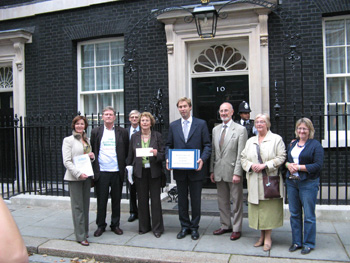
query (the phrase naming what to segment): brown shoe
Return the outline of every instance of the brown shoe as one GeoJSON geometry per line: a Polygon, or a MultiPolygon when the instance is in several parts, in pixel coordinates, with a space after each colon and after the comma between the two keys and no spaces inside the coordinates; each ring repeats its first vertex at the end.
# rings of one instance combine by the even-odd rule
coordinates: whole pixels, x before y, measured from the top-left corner
{"type": "Polygon", "coordinates": [[[264,245],[264,240],[260,240],[260,238],[254,245],[254,247],[259,247],[264,245]]]}
{"type": "Polygon", "coordinates": [[[105,230],[104,228],[99,228],[94,232],[94,236],[97,237],[101,236],[105,230]]]}
{"type": "Polygon", "coordinates": [[[118,227],[113,227],[115,228],[111,228],[112,232],[113,232],[118,235],[122,235],[123,234],[123,230],[122,230],[118,227]]]}
{"type": "Polygon", "coordinates": [[[267,252],[271,250],[271,244],[264,244],[263,249],[263,251],[267,252]]]}
{"type": "Polygon", "coordinates": [[[241,236],[241,232],[232,232],[231,237],[230,235],[230,240],[233,240],[231,241],[239,239],[241,236]]]}
{"type": "Polygon", "coordinates": [[[223,229],[222,228],[215,230],[213,233],[213,235],[221,235],[227,233],[232,232],[232,229],[223,229]]]}
{"type": "Polygon", "coordinates": [[[89,246],[89,244],[88,240],[83,240],[85,241],[79,241],[77,242],[84,246],[89,246]]]}

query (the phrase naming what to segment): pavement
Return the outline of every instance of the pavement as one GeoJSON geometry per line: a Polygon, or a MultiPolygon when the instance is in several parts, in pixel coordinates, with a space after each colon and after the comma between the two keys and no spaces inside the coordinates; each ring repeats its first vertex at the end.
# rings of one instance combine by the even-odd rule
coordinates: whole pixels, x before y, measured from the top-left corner
{"type": "MultiPolygon", "coordinates": [[[[69,262],[68,258],[78,257],[82,259],[92,258],[100,262],[225,262],[260,263],[291,262],[295,263],[328,262],[350,262],[350,239],[349,206],[338,207],[332,206],[327,209],[323,206],[317,206],[317,225],[316,248],[307,255],[302,255],[299,250],[292,253],[288,251],[291,242],[291,231],[288,217],[287,208],[283,227],[272,230],[272,248],[270,252],[264,252],[261,247],[256,248],[252,245],[257,241],[260,235],[259,231],[249,228],[246,215],[247,207],[245,206],[245,216],[243,220],[242,237],[236,241],[230,241],[230,233],[215,237],[212,232],[221,226],[218,214],[217,200],[202,199],[202,215],[199,228],[200,238],[195,241],[191,239],[190,235],[179,241],[176,236],[180,229],[177,211],[177,203],[169,202],[166,197],[162,202],[165,231],[161,238],[155,238],[152,232],[142,235],[138,235],[138,220],[128,223],[128,200],[122,200],[121,228],[125,233],[119,237],[108,229],[101,237],[94,237],[96,212],[96,199],[91,199],[89,237],[90,246],[84,247],[75,241],[72,218],[69,202],[69,197],[56,197],[25,195],[20,195],[12,198],[6,202],[18,226],[26,244],[28,251],[32,253],[30,257],[30,262],[69,262]]],[[[110,210],[107,216],[108,221],[110,218],[110,210]]]]}

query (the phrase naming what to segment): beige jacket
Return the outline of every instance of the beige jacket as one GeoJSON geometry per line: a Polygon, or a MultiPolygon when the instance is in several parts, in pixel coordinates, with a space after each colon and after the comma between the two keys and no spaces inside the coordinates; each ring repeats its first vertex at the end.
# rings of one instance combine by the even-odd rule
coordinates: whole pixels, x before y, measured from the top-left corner
{"type": "MultiPolygon", "coordinates": [[[[248,202],[255,204],[259,204],[259,200],[265,200],[264,195],[263,182],[262,177],[262,173],[257,173],[250,171],[252,164],[257,164],[259,163],[257,155],[256,145],[258,144],[258,135],[250,138],[247,142],[245,147],[241,155],[241,161],[243,169],[246,171],[248,194],[248,202]]],[[[278,169],[284,162],[286,158],[285,146],[282,138],[278,135],[269,131],[265,137],[260,146],[260,153],[263,163],[267,164],[267,169],[266,169],[268,176],[273,176],[278,174],[278,169]]],[[[283,179],[280,173],[280,192],[282,197],[284,196],[283,179]]]]}
{"type": "MultiPolygon", "coordinates": [[[[84,154],[84,147],[82,142],[74,137],[74,135],[70,135],[72,136],[65,137],[63,141],[62,149],[63,163],[66,169],[64,180],[69,181],[80,181],[79,177],[82,173],[78,170],[77,170],[73,162],[73,157],[76,156],[84,154]]],[[[88,138],[87,141],[90,146],[90,142],[88,138]]]]}
{"type": "Polygon", "coordinates": [[[212,151],[210,165],[210,172],[214,172],[214,178],[216,182],[220,182],[222,180],[226,182],[232,182],[233,175],[243,176],[243,171],[241,165],[241,153],[245,146],[247,139],[247,132],[245,127],[238,124],[232,121],[230,125],[227,129],[226,134],[223,145],[221,151],[219,144],[222,128],[222,124],[218,125],[213,128],[212,137],[212,151]]]}

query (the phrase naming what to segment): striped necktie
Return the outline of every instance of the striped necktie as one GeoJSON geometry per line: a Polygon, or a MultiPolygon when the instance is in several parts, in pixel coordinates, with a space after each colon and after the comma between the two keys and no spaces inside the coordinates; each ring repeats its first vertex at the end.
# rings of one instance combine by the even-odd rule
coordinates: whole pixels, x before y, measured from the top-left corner
{"type": "Polygon", "coordinates": [[[222,131],[219,143],[220,149],[221,150],[223,145],[226,132],[227,125],[224,125],[223,127],[223,131],[222,131]]]}

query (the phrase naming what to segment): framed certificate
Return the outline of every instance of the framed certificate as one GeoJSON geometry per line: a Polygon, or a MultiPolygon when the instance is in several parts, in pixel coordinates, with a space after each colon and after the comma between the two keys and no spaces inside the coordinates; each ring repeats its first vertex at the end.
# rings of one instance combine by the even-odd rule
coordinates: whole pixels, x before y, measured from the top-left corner
{"type": "Polygon", "coordinates": [[[73,157],[73,162],[75,166],[80,172],[85,174],[88,176],[92,176],[94,175],[92,167],[90,158],[88,154],[84,154],[82,155],[81,155],[73,157]]]}
{"type": "Polygon", "coordinates": [[[169,157],[169,169],[176,169],[187,170],[185,169],[191,170],[195,169],[194,170],[198,169],[198,165],[197,161],[199,160],[200,156],[200,150],[198,149],[169,149],[168,155],[169,157]]]}

